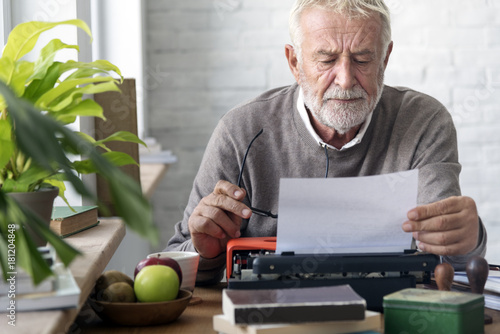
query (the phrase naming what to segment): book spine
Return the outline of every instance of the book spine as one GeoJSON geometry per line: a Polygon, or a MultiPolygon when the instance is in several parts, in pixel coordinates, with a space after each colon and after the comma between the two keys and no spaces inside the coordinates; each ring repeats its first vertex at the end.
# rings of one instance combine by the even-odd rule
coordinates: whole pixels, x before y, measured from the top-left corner
{"type": "Polygon", "coordinates": [[[350,320],[363,320],[365,316],[365,310],[363,305],[304,305],[304,306],[268,307],[234,308],[234,319],[236,324],[259,324],[282,323],[320,322],[325,321],[350,320]]]}

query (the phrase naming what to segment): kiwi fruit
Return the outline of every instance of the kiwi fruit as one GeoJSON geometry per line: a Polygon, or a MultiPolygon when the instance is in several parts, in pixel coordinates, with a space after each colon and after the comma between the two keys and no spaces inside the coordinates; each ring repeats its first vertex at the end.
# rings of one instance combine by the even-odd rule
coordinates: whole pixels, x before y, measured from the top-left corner
{"type": "Polygon", "coordinates": [[[128,284],[124,282],[117,282],[110,285],[105,289],[103,291],[101,298],[102,301],[118,303],[132,303],[136,302],[136,297],[133,288],[128,284]]]}
{"type": "Polygon", "coordinates": [[[129,285],[133,289],[134,283],[132,279],[128,276],[120,271],[114,270],[110,270],[101,274],[97,280],[94,291],[95,296],[97,300],[102,300],[103,294],[106,289],[110,286],[115,283],[123,283],[129,285]]]}

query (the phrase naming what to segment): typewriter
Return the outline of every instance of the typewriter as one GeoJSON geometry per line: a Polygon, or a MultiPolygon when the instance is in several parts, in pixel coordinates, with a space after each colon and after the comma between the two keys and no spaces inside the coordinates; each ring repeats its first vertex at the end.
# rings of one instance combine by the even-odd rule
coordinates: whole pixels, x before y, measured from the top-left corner
{"type": "Polygon", "coordinates": [[[261,238],[242,238],[230,240],[227,245],[226,269],[228,289],[275,289],[322,286],[349,284],[360,295],[366,300],[368,310],[383,311],[382,303],[384,295],[406,288],[414,287],[418,284],[430,284],[431,275],[436,265],[440,263],[440,256],[419,252],[415,250],[408,250],[401,253],[335,254],[295,254],[291,252],[276,254],[276,237],[263,237],[261,238]]]}

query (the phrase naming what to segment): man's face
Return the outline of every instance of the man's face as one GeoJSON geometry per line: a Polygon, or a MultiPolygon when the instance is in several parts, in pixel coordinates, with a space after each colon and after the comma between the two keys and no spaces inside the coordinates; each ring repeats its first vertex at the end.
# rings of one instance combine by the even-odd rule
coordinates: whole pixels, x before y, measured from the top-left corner
{"type": "Polygon", "coordinates": [[[380,16],[375,14],[369,18],[349,20],[342,15],[314,8],[305,11],[301,18],[301,27],[303,32],[302,53],[302,60],[299,64],[296,77],[304,92],[304,101],[306,105],[318,121],[342,134],[364,122],[369,113],[373,111],[380,98],[383,87],[383,76],[392,44],[387,51],[387,56],[382,44],[381,33],[382,28],[380,16]]]}

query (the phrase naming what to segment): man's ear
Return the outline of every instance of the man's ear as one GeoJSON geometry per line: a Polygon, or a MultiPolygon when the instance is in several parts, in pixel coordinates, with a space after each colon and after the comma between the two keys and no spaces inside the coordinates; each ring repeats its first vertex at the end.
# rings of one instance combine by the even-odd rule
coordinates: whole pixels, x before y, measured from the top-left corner
{"type": "Polygon", "coordinates": [[[393,41],[391,41],[388,46],[386,53],[386,55],[384,61],[384,69],[386,68],[391,54],[393,49],[393,41]]]}
{"type": "Polygon", "coordinates": [[[285,51],[286,57],[288,61],[289,67],[296,81],[300,84],[299,77],[300,79],[300,73],[298,60],[297,55],[293,46],[286,43],[285,47],[285,51]]]}

